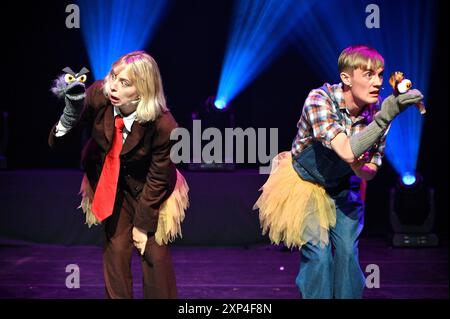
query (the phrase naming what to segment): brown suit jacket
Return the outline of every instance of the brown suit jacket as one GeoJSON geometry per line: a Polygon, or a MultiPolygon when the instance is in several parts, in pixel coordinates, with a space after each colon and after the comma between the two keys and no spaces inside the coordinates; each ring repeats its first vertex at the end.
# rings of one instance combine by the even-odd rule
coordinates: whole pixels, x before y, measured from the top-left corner
{"type": "MultiPolygon", "coordinates": [[[[120,155],[121,164],[117,195],[121,192],[129,192],[135,200],[133,207],[134,213],[133,225],[149,232],[155,232],[157,227],[160,206],[170,195],[175,187],[176,179],[176,168],[170,158],[170,150],[173,143],[170,139],[170,132],[178,126],[170,112],[165,112],[152,122],[141,124],[136,121],[132,124],[131,132],[126,139],[120,155]]],[[[91,185],[95,191],[102,170],[104,159],[112,143],[114,127],[114,114],[113,107],[102,91],[102,81],[95,81],[87,90],[83,111],[81,117],[76,126],[63,136],[59,137],[55,136],[56,123],[49,133],[49,145],[52,149],[56,149],[68,139],[70,135],[79,133],[81,128],[87,126],[92,128],[92,133],[82,152],[82,164],[91,185]]],[[[114,209],[122,209],[116,205],[114,209]]]]}

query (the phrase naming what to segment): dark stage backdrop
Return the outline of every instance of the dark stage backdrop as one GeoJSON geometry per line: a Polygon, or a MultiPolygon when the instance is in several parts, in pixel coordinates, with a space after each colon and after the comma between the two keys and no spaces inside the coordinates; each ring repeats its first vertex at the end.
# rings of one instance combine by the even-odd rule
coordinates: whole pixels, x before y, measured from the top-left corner
{"type": "MultiPolygon", "coordinates": [[[[81,143],[75,140],[73,146],[62,154],[51,153],[47,144],[48,131],[61,115],[62,106],[49,91],[53,79],[68,65],[77,70],[84,66],[90,67],[80,29],[66,29],[64,22],[66,17],[65,8],[71,1],[40,1],[25,3],[17,1],[8,5],[2,17],[3,59],[2,94],[0,109],[9,113],[9,134],[7,151],[8,170],[49,169],[78,169],[81,143]]],[[[173,113],[180,126],[189,127],[191,112],[205,101],[207,97],[216,93],[228,35],[233,1],[175,1],[157,31],[153,39],[146,49],[158,62],[162,74],[166,96],[173,113]]],[[[278,141],[280,150],[288,150],[296,133],[296,126],[304,100],[310,90],[323,84],[328,79],[313,69],[293,46],[280,54],[272,64],[233,101],[238,127],[278,128],[279,136],[278,141]]],[[[447,12],[441,3],[437,32],[437,42],[433,51],[432,82],[428,97],[429,111],[426,116],[418,165],[418,169],[436,190],[437,227],[440,234],[448,235],[448,86],[448,41],[446,32],[448,23],[447,12]]],[[[376,179],[369,183],[367,198],[366,225],[366,234],[384,235],[388,229],[388,189],[395,184],[397,176],[386,160],[376,179]]],[[[35,180],[36,188],[41,181],[35,180]]]]}

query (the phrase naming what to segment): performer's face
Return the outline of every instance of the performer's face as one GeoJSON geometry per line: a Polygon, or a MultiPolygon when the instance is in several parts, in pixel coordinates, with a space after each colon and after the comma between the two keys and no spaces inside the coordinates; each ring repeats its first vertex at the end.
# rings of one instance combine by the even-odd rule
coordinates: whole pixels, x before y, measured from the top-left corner
{"type": "Polygon", "coordinates": [[[358,68],[353,70],[353,74],[349,77],[352,85],[350,89],[354,100],[358,105],[363,106],[369,104],[373,104],[378,101],[379,95],[383,81],[383,76],[384,68],[379,68],[378,70],[374,70],[369,68],[364,69],[358,68]]]}
{"type": "Polygon", "coordinates": [[[111,70],[110,81],[110,92],[109,96],[111,103],[115,106],[127,108],[126,113],[131,112],[135,110],[137,105],[129,103],[138,99],[138,95],[137,90],[135,86],[130,79],[126,71],[126,67],[124,65],[120,65],[111,70]],[[135,108],[131,111],[130,108],[135,108]]]}

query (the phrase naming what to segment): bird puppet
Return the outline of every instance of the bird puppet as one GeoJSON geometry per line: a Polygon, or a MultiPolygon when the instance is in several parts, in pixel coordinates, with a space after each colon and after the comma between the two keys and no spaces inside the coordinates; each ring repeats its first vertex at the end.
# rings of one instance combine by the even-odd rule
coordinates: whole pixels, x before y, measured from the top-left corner
{"type": "MultiPolygon", "coordinates": [[[[389,79],[389,84],[392,86],[393,90],[393,95],[396,96],[406,93],[412,88],[412,84],[411,80],[407,79],[402,71],[396,71],[391,74],[391,75],[389,79]]],[[[426,110],[425,106],[423,102],[418,102],[417,106],[421,114],[425,114],[426,110]]]]}

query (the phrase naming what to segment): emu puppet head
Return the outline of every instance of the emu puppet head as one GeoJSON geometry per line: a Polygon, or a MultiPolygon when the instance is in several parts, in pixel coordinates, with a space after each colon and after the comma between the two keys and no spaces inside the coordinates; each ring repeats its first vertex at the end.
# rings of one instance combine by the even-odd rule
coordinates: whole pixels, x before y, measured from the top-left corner
{"type": "Polygon", "coordinates": [[[392,73],[389,79],[389,83],[392,87],[394,91],[394,95],[402,94],[408,92],[409,90],[412,86],[412,82],[408,79],[406,79],[404,73],[399,71],[398,71],[392,73]]]}

